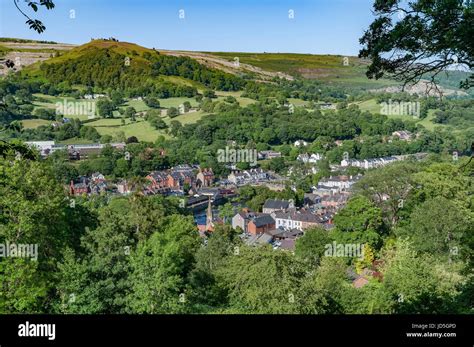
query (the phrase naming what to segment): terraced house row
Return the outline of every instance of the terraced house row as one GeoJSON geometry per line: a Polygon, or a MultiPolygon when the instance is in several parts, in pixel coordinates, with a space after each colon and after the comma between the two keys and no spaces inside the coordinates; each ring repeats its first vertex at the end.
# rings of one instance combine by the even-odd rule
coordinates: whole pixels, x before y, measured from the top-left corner
{"type": "Polygon", "coordinates": [[[208,168],[201,169],[201,168],[188,165],[180,165],[166,171],[155,171],[146,176],[146,178],[150,183],[150,188],[154,190],[170,189],[173,190],[181,190],[186,187],[190,188],[193,187],[199,188],[204,187],[210,187],[213,183],[215,179],[215,176],[211,168],[207,169],[208,168]]]}

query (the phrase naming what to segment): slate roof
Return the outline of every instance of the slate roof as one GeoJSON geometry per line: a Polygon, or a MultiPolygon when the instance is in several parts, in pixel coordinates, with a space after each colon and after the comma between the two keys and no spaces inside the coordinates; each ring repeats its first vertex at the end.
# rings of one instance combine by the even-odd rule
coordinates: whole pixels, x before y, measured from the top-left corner
{"type": "Polygon", "coordinates": [[[283,238],[286,239],[294,239],[304,234],[303,231],[302,231],[298,229],[293,229],[289,231],[285,231],[279,235],[278,236],[283,238]]]}
{"type": "Polygon", "coordinates": [[[280,248],[285,250],[289,250],[293,251],[295,248],[295,240],[293,239],[285,239],[281,241],[281,243],[280,248]]]}
{"type": "Polygon", "coordinates": [[[157,181],[162,181],[166,179],[167,175],[167,173],[158,171],[154,171],[149,174],[151,177],[157,181]]]}
{"type": "Polygon", "coordinates": [[[258,216],[256,216],[253,220],[253,222],[257,228],[262,226],[271,224],[275,224],[275,220],[273,219],[271,215],[267,214],[262,214],[258,216]]]}
{"type": "Polygon", "coordinates": [[[263,208],[265,208],[281,210],[289,208],[290,203],[288,201],[282,200],[278,200],[268,199],[263,206],[263,208]]]}
{"type": "Polygon", "coordinates": [[[272,236],[272,237],[275,236],[279,236],[285,232],[283,229],[274,229],[266,231],[266,233],[272,236]]]}
{"type": "Polygon", "coordinates": [[[169,174],[174,180],[178,180],[182,179],[182,177],[179,172],[170,172],[169,174]]]}

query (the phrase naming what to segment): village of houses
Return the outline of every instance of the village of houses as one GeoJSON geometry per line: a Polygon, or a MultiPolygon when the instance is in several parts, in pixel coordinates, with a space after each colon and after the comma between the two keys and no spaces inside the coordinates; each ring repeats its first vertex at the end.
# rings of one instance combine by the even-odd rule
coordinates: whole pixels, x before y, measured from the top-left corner
{"type": "MultiPolygon", "coordinates": [[[[295,206],[294,201],[268,199],[263,206],[262,211],[252,211],[244,205],[235,204],[235,214],[231,220],[232,229],[240,231],[243,241],[249,245],[270,245],[275,249],[294,251],[296,239],[303,235],[306,229],[318,226],[328,230],[332,228],[334,216],[347,202],[351,194],[351,187],[363,176],[359,174],[355,176],[347,175],[331,175],[320,180],[316,186],[311,187],[311,191],[305,193],[302,206],[295,206]]],[[[239,187],[247,185],[265,186],[273,190],[283,190],[288,179],[257,167],[246,170],[232,170],[227,177],[216,177],[211,168],[202,168],[197,165],[182,164],[167,170],[150,172],[145,178],[145,184],[142,188],[142,194],[172,196],[180,197],[181,207],[196,212],[205,212],[205,218],[196,219],[197,227],[202,236],[213,231],[216,225],[225,223],[212,208],[238,196],[239,187]]],[[[125,179],[110,183],[103,174],[97,172],[88,177],[82,176],[71,182],[67,188],[71,196],[86,196],[96,194],[127,195],[132,193],[135,187],[125,179]]],[[[47,156],[57,150],[67,150],[71,159],[87,158],[90,154],[98,154],[106,146],[101,144],[81,145],[57,145],[52,141],[28,142],[27,144],[39,150],[42,156],[47,156]]],[[[395,161],[404,160],[410,156],[394,156],[361,160],[344,158],[339,165],[332,165],[330,170],[340,172],[349,167],[357,167],[363,169],[372,169],[384,166],[395,161]]],[[[302,153],[296,159],[308,165],[316,172],[315,164],[324,157],[318,153],[302,153]]],[[[274,151],[260,151],[258,155],[258,161],[280,157],[281,153],[274,151]]],[[[125,149],[125,143],[115,143],[109,145],[117,149],[125,149]]],[[[308,144],[300,139],[293,144],[297,147],[302,147],[308,144]]],[[[418,158],[424,154],[413,155],[418,158]]]]}

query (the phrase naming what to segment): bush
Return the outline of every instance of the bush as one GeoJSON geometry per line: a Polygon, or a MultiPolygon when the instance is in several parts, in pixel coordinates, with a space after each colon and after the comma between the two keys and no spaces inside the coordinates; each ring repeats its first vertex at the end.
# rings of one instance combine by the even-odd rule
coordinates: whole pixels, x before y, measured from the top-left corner
{"type": "Polygon", "coordinates": [[[172,107],[168,109],[167,113],[168,117],[173,118],[177,117],[179,114],[179,112],[177,108],[173,107],[172,107]]]}
{"type": "Polygon", "coordinates": [[[151,108],[160,108],[160,103],[158,99],[154,97],[148,97],[150,98],[145,98],[144,101],[147,106],[151,108]]]}

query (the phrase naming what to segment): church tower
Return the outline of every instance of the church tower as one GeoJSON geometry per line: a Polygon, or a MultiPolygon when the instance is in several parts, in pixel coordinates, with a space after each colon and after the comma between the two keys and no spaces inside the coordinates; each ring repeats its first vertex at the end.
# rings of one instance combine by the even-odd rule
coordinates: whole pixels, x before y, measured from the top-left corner
{"type": "Polygon", "coordinates": [[[206,216],[206,231],[213,231],[214,229],[213,216],[211,200],[211,196],[210,198],[209,196],[208,205],[206,216]]]}

